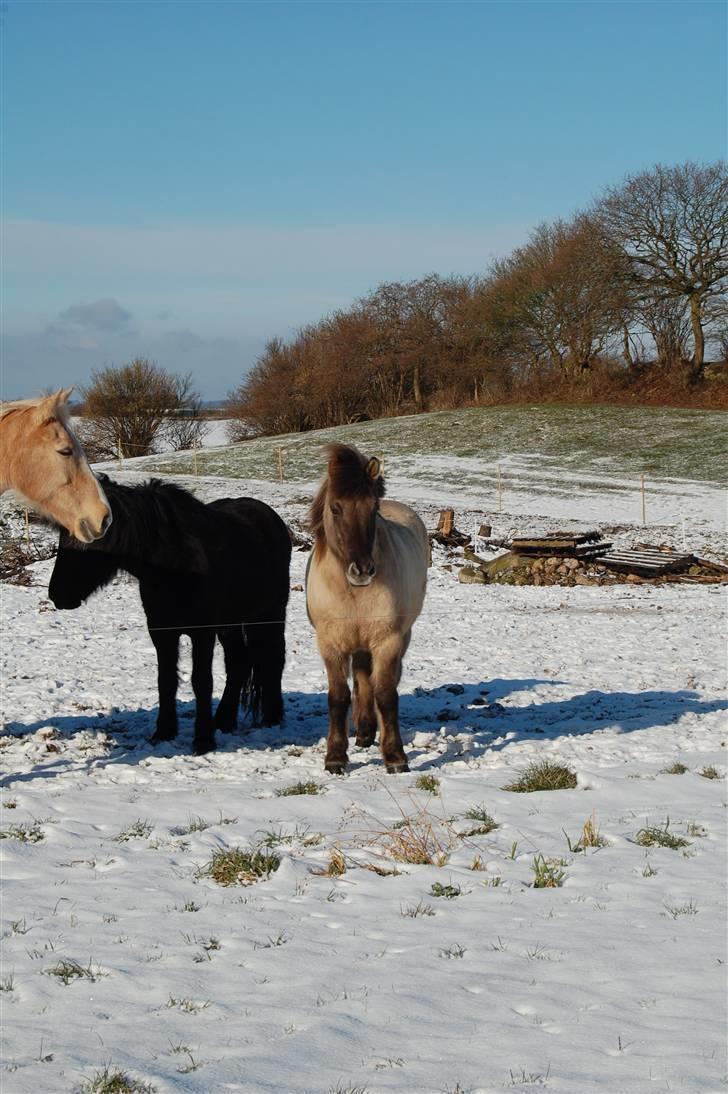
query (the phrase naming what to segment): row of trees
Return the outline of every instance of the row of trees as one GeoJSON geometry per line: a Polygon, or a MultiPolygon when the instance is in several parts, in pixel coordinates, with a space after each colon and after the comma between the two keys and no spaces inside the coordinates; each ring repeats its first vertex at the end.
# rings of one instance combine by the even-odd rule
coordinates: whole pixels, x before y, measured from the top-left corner
{"type": "Polygon", "coordinates": [[[699,385],[704,377],[707,339],[712,338],[723,359],[728,348],[728,175],[724,164],[702,165],[690,163],[674,167],[659,166],[607,191],[587,213],[536,228],[526,244],[492,265],[485,275],[446,278],[433,274],[415,281],[386,283],[352,305],[300,330],[289,342],[275,337],[229,399],[230,414],[241,421],[240,436],[247,435],[251,424],[262,433],[297,431],[411,410],[523,396],[533,398],[555,389],[566,395],[599,382],[627,386],[639,383],[647,366],[658,367],[672,383],[699,385]]]}

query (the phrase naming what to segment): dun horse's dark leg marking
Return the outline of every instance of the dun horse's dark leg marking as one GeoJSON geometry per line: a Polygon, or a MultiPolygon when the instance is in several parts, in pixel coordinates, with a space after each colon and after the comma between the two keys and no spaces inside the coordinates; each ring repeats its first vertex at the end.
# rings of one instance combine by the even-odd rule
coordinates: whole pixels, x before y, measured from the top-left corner
{"type": "Polygon", "coordinates": [[[191,680],[196,702],[196,712],[193,745],[194,752],[199,755],[214,750],[215,744],[211,705],[213,688],[212,663],[216,633],[211,626],[192,633],[192,650],[193,666],[191,680]]]}
{"type": "Polygon", "coordinates": [[[402,657],[401,638],[397,636],[373,654],[373,669],[372,678],[375,699],[381,721],[381,734],[380,741],[382,754],[388,773],[404,772],[409,770],[399,728],[398,706],[399,702],[397,689],[401,675],[402,657]]]}
{"type": "Polygon", "coordinates": [[[356,746],[366,748],[373,744],[376,736],[377,725],[373,691],[371,681],[372,661],[371,654],[367,651],[358,651],[353,654],[352,661],[352,666],[354,685],[352,705],[353,720],[356,728],[356,746]]]}
{"type": "Polygon", "coordinates": [[[328,678],[329,688],[328,692],[329,724],[325,769],[331,773],[343,774],[348,761],[348,741],[347,718],[351,695],[347,680],[348,659],[340,654],[331,654],[322,652],[328,678]]]}
{"type": "Polygon", "coordinates": [[[227,628],[218,632],[218,636],[223,647],[226,673],[225,687],[214,717],[214,725],[223,732],[234,732],[236,728],[242,690],[250,671],[250,662],[242,628],[227,628]]]}
{"type": "Polygon", "coordinates": [[[178,631],[150,631],[150,637],[155,647],[158,663],[158,675],[159,709],[156,730],[151,740],[157,742],[174,739],[177,735],[178,729],[176,706],[176,697],[178,682],[177,672],[179,637],[178,631]]]}

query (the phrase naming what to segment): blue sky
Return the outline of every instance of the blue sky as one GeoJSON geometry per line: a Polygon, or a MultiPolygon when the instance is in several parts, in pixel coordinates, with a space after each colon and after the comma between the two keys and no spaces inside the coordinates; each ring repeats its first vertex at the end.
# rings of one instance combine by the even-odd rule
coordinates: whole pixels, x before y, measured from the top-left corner
{"type": "Polygon", "coordinates": [[[3,160],[3,316],[2,397],[17,397],[53,385],[85,382],[93,369],[145,354],[174,371],[192,371],[205,397],[223,397],[253,362],[265,341],[348,303],[383,280],[483,271],[493,257],[522,242],[535,224],[584,207],[604,186],[658,162],[713,161],[726,155],[726,4],[715,2],[433,2],[130,2],[8,2],[4,13],[3,160]]]}

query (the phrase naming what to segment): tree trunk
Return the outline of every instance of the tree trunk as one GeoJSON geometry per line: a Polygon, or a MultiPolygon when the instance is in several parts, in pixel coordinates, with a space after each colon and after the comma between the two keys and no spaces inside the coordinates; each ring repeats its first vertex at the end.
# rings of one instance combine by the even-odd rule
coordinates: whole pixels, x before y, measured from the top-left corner
{"type": "Polygon", "coordinates": [[[692,361],[692,380],[698,380],[702,378],[704,367],[704,333],[702,324],[701,301],[697,294],[693,294],[690,298],[691,322],[694,341],[694,351],[692,361]]]}
{"type": "Polygon", "coordinates": [[[412,385],[413,395],[415,406],[418,411],[422,409],[422,399],[420,381],[420,366],[418,362],[413,366],[412,385]]]}

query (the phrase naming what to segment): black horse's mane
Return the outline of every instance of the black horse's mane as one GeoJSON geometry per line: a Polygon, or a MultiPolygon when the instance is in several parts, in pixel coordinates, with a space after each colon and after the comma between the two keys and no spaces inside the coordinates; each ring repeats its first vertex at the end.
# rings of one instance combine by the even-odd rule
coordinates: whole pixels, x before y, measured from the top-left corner
{"type": "Polygon", "coordinates": [[[90,545],[92,549],[134,558],[139,557],[147,559],[157,565],[165,565],[174,569],[200,571],[206,569],[203,541],[210,533],[209,523],[210,515],[207,506],[182,487],[156,478],[134,486],[123,485],[102,474],[98,478],[111,507],[113,520],[106,536],[90,545]]]}

